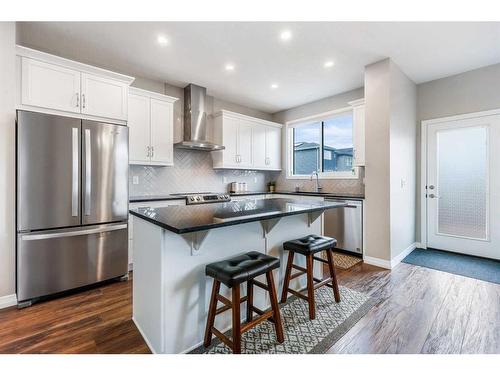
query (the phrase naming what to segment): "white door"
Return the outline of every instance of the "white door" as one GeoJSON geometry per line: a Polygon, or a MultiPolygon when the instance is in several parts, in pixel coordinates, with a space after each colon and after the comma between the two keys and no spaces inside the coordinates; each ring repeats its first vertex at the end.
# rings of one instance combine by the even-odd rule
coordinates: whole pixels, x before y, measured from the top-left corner
{"type": "Polygon", "coordinates": [[[135,164],[148,163],[150,160],[150,142],[151,138],[150,127],[150,98],[141,95],[129,94],[128,114],[129,140],[129,159],[131,164],[135,164]]]}
{"type": "Polygon", "coordinates": [[[81,99],[82,113],[90,115],[114,119],[127,120],[128,85],[122,82],[107,78],[84,73],[82,73],[82,97],[81,99]]]}
{"type": "Polygon", "coordinates": [[[496,259],[500,258],[500,114],[480,117],[428,124],[427,133],[427,243],[428,247],[496,259]]]}
{"type": "Polygon", "coordinates": [[[172,104],[167,102],[155,99],[151,99],[151,142],[152,148],[151,161],[159,163],[163,165],[173,165],[173,121],[172,104]]]}
{"type": "Polygon", "coordinates": [[[253,167],[252,148],[252,136],[253,122],[240,120],[238,128],[238,149],[239,161],[238,165],[241,167],[253,167]]]}
{"type": "Polygon", "coordinates": [[[257,169],[268,169],[268,160],[266,150],[266,136],[267,128],[268,127],[256,124],[253,128],[252,138],[253,156],[253,167],[257,169]]]}
{"type": "Polygon", "coordinates": [[[267,165],[268,169],[277,170],[281,170],[281,128],[272,127],[268,127],[266,133],[266,145],[267,165]]]}
{"type": "Polygon", "coordinates": [[[223,152],[223,164],[225,167],[230,166],[238,167],[238,159],[239,161],[238,152],[238,120],[228,117],[223,117],[223,129],[222,133],[223,139],[223,144],[225,148],[223,152]]]}
{"type": "Polygon", "coordinates": [[[55,65],[23,57],[22,60],[22,77],[21,98],[22,104],[75,113],[80,113],[80,106],[81,102],[80,93],[80,72],[55,65]]]}

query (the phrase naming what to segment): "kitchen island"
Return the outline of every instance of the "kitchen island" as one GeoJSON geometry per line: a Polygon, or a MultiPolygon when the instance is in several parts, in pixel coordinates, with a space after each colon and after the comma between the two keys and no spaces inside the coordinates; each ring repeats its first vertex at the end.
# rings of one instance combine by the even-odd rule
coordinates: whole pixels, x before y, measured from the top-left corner
{"type": "MultiPolygon", "coordinates": [[[[252,250],[278,257],[281,262],[281,268],[275,271],[276,286],[280,292],[284,275],[285,259],[282,246],[283,242],[310,234],[322,234],[322,213],[326,210],[345,206],[344,203],[275,198],[263,200],[243,200],[235,202],[213,203],[195,206],[173,206],[158,208],[141,208],[130,211],[134,218],[133,320],[151,349],[155,353],[180,353],[189,351],[202,343],[212,283],[205,275],[205,265],[252,250]]],[[[269,307],[267,295],[258,289],[254,297],[255,305],[263,310],[269,307]]],[[[223,331],[231,325],[231,313],[217,315],[216,326],[223,331]]],[[[296,277],[290,287],[300,289],[306,281],[296,277]]],[[[316,277],[322,277],[322,270],[319,265],[315,270],[316,277]]],[[[220,294],[229,295],[223,287],[220,294]]],[[[305,260],[297,257],[298,265],[305,260]]]]}

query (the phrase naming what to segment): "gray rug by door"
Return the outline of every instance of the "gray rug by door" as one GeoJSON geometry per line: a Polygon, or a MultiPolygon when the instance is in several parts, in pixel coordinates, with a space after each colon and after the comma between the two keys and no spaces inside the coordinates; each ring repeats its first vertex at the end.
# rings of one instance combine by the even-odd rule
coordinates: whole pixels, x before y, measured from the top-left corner
{"type": "Polygon", "coordinates": [[[417,248],[404,258],[402,262],[446,272],[477,279],[493,283],[500,284],[500,261],[461,254],[438,250],[430,249],[423,249],[417,248]]]}
{"type": "MultiPolygon", "coordinates": [[[[242,354],[291,354],[324,353],[364,316],[374,305],[375,301],[367,295],[341,286],[341,303],[334,303],[332,288],[324,286],[315,291],[316,305],[316,319],[311,321],[308,316],[308,306],[306,301],[295,297],[289,297],[286,303],[280,306],[283,321],[285,340],[281,345],[277,342],[273,323],[266,321],[260,324],[242,335],[242,354]]],[[[232,351],[215,337],[210,348],[199,347],[193,350],[192,354],[228,354],[232,351]]],[[[230,335],[230,330],[225,334],[230,335]]]]}

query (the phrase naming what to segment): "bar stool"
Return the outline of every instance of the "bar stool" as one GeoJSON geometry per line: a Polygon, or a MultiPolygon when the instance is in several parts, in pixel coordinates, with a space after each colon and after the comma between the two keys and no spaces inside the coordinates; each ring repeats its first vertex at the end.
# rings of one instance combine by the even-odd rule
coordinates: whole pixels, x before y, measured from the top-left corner
{"type": "Polygon", "coordinates": [[[281,303],[286,302],[288,292],[307,301],[309,306],[309,317],[312,321],[316,317],[315,309],[314,290],[322,286],[327,285],[333,289],[334,296],[336,303],[340,302],[340,295],[334,267],[333,254],[332,254],[337,242],[335,238],[325,237],[317,235],[309,235],[301,238],[283,243],[284,250],[288,250],[289,252],[281,299],[281,303]],[[313,276],[313,260],[328,264],[330,275],[329,279],[321,280],[313,276]],[[307,296],[295,290],[289,288],[290,280],[305,274],[307,275],[307,296]],[[295,252],[306,256],[306,268],[301,267],[293,264],[295,252]],[[322,251],[326,251],[327,257],[327,261],[321,258],[313,255],[322,251]],[[292,268],[300,271],[292,275],[292,268]]]}
{"type": "Polygon", "coordinates": [[[283,343],[284,337],[282,323],[272,270],[278,268],[280,264],[279,259],[255,251],[251,251],[239,256],[206,265],[206,275],[214,278],[205,333],[204,346],[208,347],[211,343],[213,333],[236,354],[241,353],[241,335],[255,326],[267,319],[273,322],[278,342],[283,343]],[[232,340],[214,327],[215,316],[230,309],[232,309],[232,340]],[[272,307],[270,311],[265,312],[253,306],[253,285],[268,291],[272,307]],[[219,294],[221,282],[232,289],[232,301],[219,294]],[[246,318],[246,323],[241,326],[240,303],[247,301],[246,318]],[[240,299],[240,284],[247,282],[247,295],[240,299]],[[256,276],[266,274],[267,285],[256,280],[256,276]],[[260,316],[254,320],[252,312],[256,312],[260,316]],[[221,302],[225,305],[217,309],[217,302],[221,302]]]}

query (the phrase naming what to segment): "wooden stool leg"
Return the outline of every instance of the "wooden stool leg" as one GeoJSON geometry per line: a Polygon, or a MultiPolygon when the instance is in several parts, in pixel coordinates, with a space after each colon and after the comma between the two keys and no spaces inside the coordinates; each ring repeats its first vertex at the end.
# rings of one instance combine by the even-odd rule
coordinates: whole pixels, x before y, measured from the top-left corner
{"type": "Polygon", "coordinates": [[[340,302],[340,294],[337,280],[334,266],[333,255],[333,249],[331,249],[326,251],[327,253],[328,265],[332,282],[333,289],[335,301],[338,302],[336,303],[340,302]]]}
{"type": "Polygon", "coordinates": [[[214,280],[212,290],[208,314],[204,340],[204,346],[207,347],[211,344],[212,334],[212,327],[213,329],[216,314],[217,300],[217,296],[219,292],[220,288],[220,283],[218,280],[214,280]]]}
{"type": "Polygon", "coordinates": [[[241,326],[240,303],[240,284],[232,286],[232,345],[232,349],[234,354],[241,354],[241,326]]]}
{"type": "Polygon", "coordinates": [[[246,319],[247,324],[253,320],[253,308],[252,310],[253,304],[253,284],[251,280],[250,279],[247,283],[247,300],[246,319]]]}
{"type": "Polygon", "coordinates": [[[307,281],[307,293],[309,308],[309,317],[311,320],[315,319],[315,306],[314,291],[313,268],[313,256],[309,254],[306,258],[307,281]]]}
{"type": "Polygon", "coordinates": [[[294,253],[293,251],[289,251],[288,259],[286,267],[285,277],[284,279],[282,292],[281,301],[279,302],[283,303],[286,302],[288,291],[289,285],[292,269],[294,257],[294,253]]]}
{"type": "Polygon", "coordinates": [[[277,298],[277,295],[274,282],[273,272],[269,270],[266,274],[268,289],[270,297],[271,304],[273,312],[273,318],[276,332],[277,340],[280,343],[284,342],[284,338],[283,329],[280,311],[277,298]]]}

